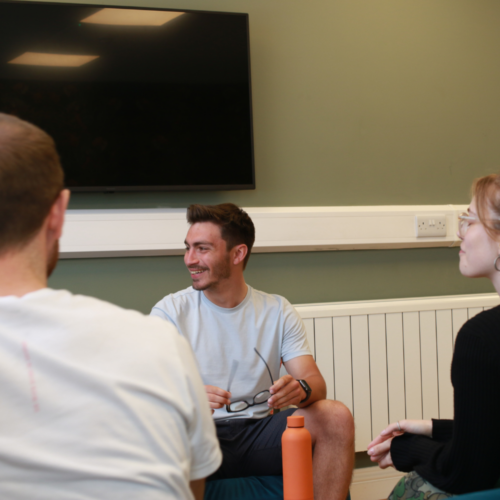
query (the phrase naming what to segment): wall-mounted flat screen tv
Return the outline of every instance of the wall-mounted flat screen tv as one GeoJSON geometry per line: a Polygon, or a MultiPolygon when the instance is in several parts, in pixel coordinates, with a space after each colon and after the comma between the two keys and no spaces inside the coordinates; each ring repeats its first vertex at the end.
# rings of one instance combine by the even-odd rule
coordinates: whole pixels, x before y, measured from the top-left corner
{"type": "Polygon", "coordinates": [[[248,16],[244,14],[112,7],[18,1],[0,3],[0,112],[12,114],[38,125],[55,139],[65,173],[67,187],[75,191],[219,190],[255,188],[253,147],[248,16]]]}

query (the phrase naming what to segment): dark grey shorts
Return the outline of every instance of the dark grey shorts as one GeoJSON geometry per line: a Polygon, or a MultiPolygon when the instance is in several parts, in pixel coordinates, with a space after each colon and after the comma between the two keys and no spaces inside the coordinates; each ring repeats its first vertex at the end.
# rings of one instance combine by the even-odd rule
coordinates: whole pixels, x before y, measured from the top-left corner
{"type": "Polygon", "coordinates": [[[292,408],[262,419],[229,419],[216,421],[217,434],[223,455],[223,461],[219,469],[213,474],[206,479],[208,480],[253,476],[282,475],[281,437],[287,426],[287,417],[295,412],[297,408],[292,408]]]}

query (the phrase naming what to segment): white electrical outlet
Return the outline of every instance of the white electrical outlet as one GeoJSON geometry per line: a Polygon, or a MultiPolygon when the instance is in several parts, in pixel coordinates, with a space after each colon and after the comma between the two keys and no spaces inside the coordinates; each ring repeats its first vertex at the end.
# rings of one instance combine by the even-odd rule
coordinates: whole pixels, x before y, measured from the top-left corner
{"type": "Polygon", "coordinates": [[[437,237],[446,236],[447,232],[446,215],[415,215],[416,238],[425,237],[437,237]]]}

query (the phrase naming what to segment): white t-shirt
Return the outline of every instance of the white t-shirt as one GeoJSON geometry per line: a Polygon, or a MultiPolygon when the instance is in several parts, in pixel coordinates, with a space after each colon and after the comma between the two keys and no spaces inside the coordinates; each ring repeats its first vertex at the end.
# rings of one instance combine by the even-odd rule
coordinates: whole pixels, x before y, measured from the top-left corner
{"type": "Polygon", "coordinates": [[[205,393],[191,349],[173,327],[159,320],[91,298],[49,289],[43,289],[20,297],[0,297],[0,498],[7,500],[109,500],[139,500],[193,499],[188,481],[206,477],[220,467],[221,455],[205,393]]]}
{"type": "MultiPolygon", "coordinates": [[[[231,383],[232,402],[243,400],[252,403],[255,395],[270,388],[272,382],[265,365],[254,350],[256,348],[269,365],[274,382],[279,378],[280,364],[281,359],[285,362],[296,357],[311,354],[307,341],[306,332],[303,322],[291,304],[283,297],[258,291],[249,286],[244,300],[234,308],[223,308],[216,305],[206,298],[203,292],[195,290],[191,287],[165,297],[152,308],[151,315],[158,316],[169,321],[176,326],[179,332],[188,339],[197,359],[204,384],[216,386],[227,391],[232,368],[236,360],[237,368],[231,383]]],[[[265,402],[237,413],[228,413],[225,407],[214,411],[214,419],[241,418],[262,418],[268,415],[270,410],[265,402]]]]}

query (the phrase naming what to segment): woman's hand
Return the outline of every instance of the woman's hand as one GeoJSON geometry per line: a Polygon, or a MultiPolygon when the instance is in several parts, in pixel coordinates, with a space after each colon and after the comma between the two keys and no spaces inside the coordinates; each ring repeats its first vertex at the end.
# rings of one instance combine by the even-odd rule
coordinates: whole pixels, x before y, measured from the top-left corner
{"type": "Polygon", "coordinates": [[[372,441],[368,446],[368,454],[371,460],[378,463],[380,468],[384,469],[390,466],[394,466],[390,452],[391,443],[393,438],[406,432],[416,434],[432,437],[432,420],[402,420],[398,422],[390,424],[387,428],[382,431],[379,436],[372,441]]]}
{"type": "Polygon", "coordinates": [[[380,468],[384,469],[390,466],[394,466],[390,452],[391,443],[393,438],[404,433],[397,430],[386,434],[383,434],[394,425],[392,424],[387,428],[374,440],[369,444],[367,452],[372,462],[377,462],[380,468]]]}

